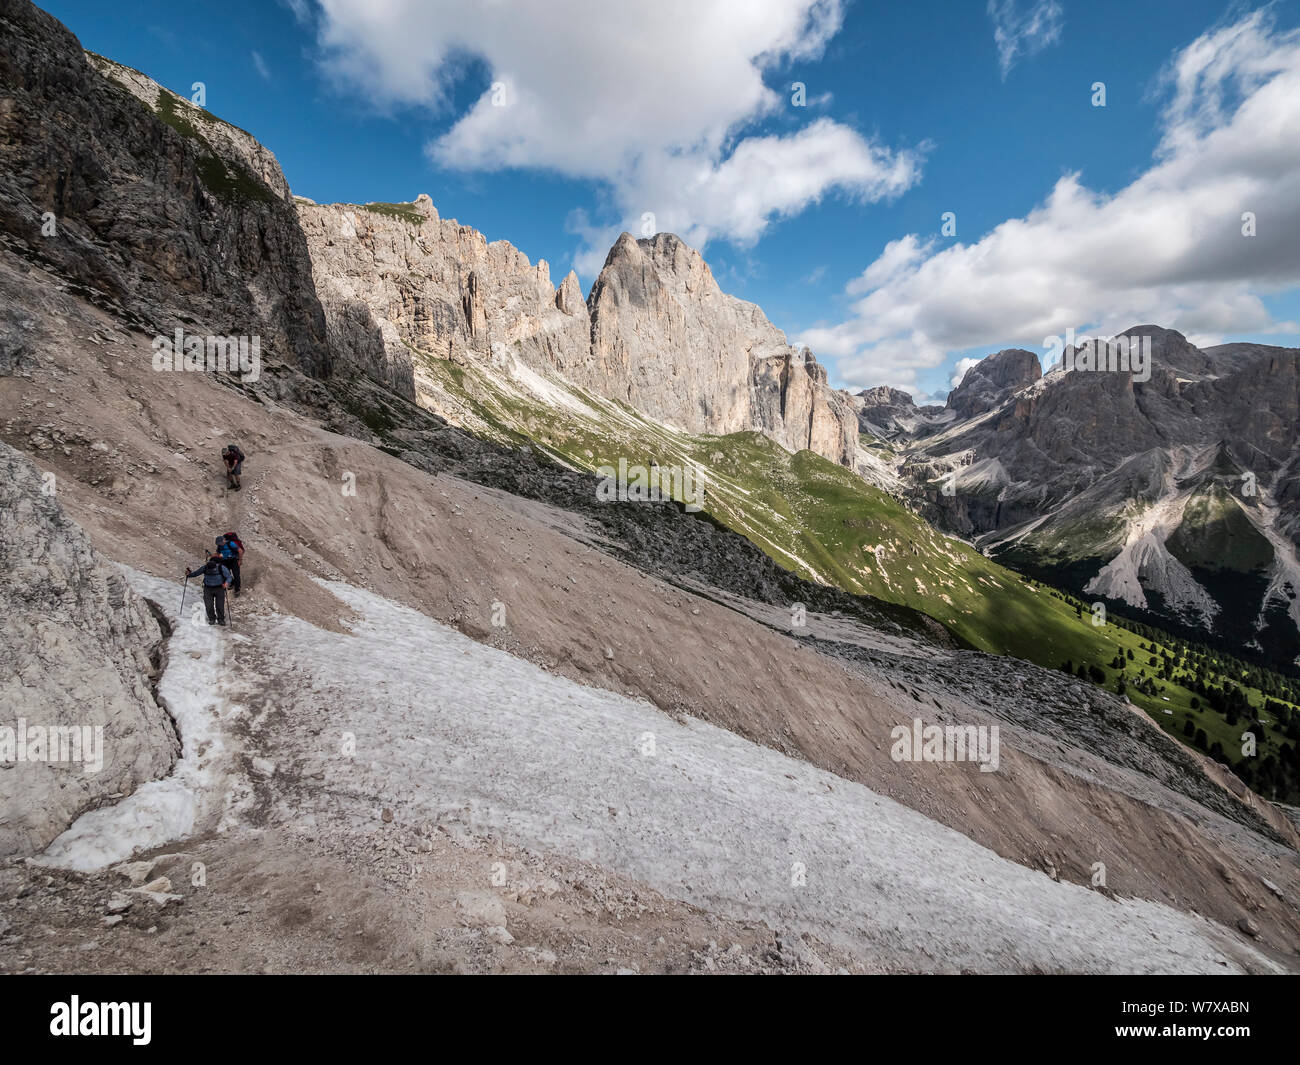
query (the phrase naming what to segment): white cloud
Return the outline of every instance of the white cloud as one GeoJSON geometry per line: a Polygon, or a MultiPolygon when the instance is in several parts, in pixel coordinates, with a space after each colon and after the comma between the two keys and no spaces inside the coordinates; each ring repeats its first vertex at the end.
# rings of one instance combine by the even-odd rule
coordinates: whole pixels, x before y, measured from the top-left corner
{"type": "Polygon", "coordinates": [[[653,3],[592,5],[584,0],[553,0],[548,4],[464,3],[459,0],[321,0],[320,40],[333,73],[368,92],[378,103],[446,108],[471,59],[484,64],[493,86],[428,147],[439,166],[482,171],[534,167],[601,183],[618,223],[594,228],[581,218],[575,224],[592,242],[581,267],[603,258],[610,237],[625,228],[639,235],[642,215],[653,212],[656,230],[673,230],[698,247],[717,235],[743,244],[756,240],[773,221],[797,213],[832,192],[870,202],[895,196],[919,179],[922,150],[893,150],[825,116],[787,135],[745,136],[752,124],[789,105],[788,95],[766,84],[765,75],[778,64],[816,59],[841,25],[842,0],[657,0],[653,3]]]}
{"type": "Polygon", "coordinates": [[[856,320],[834,326],[813,328],[805,331],[790,341],[810,348],[821,361],[834,360],[833,380],[853,390],[885,384],[916,394],[919,388],[918,373],[942,365],[948,355],[946,349],[935,342],[921,328],[883,338],[866,348],[860,341],[856,320]]]}
{"type": "Polygon", "coordinates": [[[979,363],[981,359],[973,357],[964,357],[957,362],[954,368],[954,372],[950,380],[949,385],[950,389],[955,389],[961,382],[968,370],[979,363]]]}
{"type": "Polygon", "coordinates": [[[1056,0],[989,0],[987,11],[993,25],[1001,75],[1004,81],[1019,57],[1032,55],[1059,41],[1063,27],[1064,12],[1061,4],[1056,0]]]}
{"type": "Polygon", "coordinates": [[[1274,322],[1260,296],[1300,286],[1300,50],[1300,32],[1275,32],[1266,14],[1254,13],[1233,24],[1212,29],[1174,57],[1163,81],[1172,89],[1162,115],[1161,145],[1150,169],[1112,196],[1089,190],[1076,175],[1062,176],[1043,203],[1024,217],[1006,220],[973,245],[938,245],[910,235],[891,243],[847,290],[856,300],[851,318],[800,335],[814,351],[839,358],[839,377],[865,386],[943,364],[947,352],[1016,344],[1040,351],[1045,337],[1073,327],[1099,334],[1149,322],[1179,329],[1193,338],[1295,330],[1294,324],[1274,322]],[[1254,212],[1257,236],[1243,236],[1243,212],[1254,212]]]}
{"type": "Polygon", "coordinates": [[[271,74],[261,54],[254,49],[251,53],[253,64],[258,74],[265,80],[271,81],[271,74]]]}
{"type": "Polygon", "coordinates": [[[932,242],[924,244],[912,233],[898,240],[890,242],[882,253],[863,274],[849,283],[846,291],[851,295],[870,291],[901,275],[921,261],[929,252],[932,242]]]}

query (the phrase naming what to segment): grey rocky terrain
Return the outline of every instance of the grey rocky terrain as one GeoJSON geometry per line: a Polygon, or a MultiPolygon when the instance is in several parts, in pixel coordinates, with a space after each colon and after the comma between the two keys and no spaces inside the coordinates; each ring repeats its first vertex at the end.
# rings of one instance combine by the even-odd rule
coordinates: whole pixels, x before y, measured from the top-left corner
{"type": "Polygon", "coordinates": [[[98,554],[80,528],[63,513],[50,483],[26,457],[0,442],[0,563],[6,576],[0,591],[0,702],[4,708],[1,742],[13,745],[0,763],[0,854],[30,855],[40,851],[85,811],[129,792],[170,772],[180,747],[175,726],[153,687],[164,666],[167,628],[115,568],[98,554]],[[20,762],[18,731],[25,733],[26,760],[20,762]]]}

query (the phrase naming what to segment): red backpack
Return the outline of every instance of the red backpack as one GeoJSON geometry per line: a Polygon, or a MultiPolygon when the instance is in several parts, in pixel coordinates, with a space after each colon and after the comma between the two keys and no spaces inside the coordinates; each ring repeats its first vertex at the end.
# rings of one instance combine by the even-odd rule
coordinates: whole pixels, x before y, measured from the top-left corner
{"type": "Polygon", "coordinates": [[[237,554],[244,551],[244,546],[238,536],[232,532],[224,533],[226,541],[235,547],[237,554]]]}

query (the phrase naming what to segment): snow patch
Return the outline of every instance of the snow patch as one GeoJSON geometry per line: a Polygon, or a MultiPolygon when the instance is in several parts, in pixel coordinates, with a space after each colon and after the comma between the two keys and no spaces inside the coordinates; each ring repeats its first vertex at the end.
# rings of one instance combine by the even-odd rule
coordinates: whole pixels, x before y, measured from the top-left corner
{"type": "Polygon", "coordinates": [[[162,606],[174,630],[168,645],[168,663],[159,685],[159,694],[175,718],[183,749],[170,777],[147,782],[120,802],[84,813],[33,860],[39,864],[85,872],[93,871],[129,858],[134,851],[152,849],[206,827],[226,796],[222,787],[230,757],[222,719],[239,709],[229,695],[227,644],[231,631],[195,620],[191,608],[195,603],[202,614],[202,596],[192,579],[185,600],[186,618],[180,617],[181,582],[164,580],[121,566],[133,589],[162,606]]]}
{"type": "Polygon", "coordinates": [[[957,832],[863,787],[694,719],[675,720],[647,703],[578,684],[463,636],[417,612],[339,582],[322,582],[358,616],[351,635],[324,632],[294,617],[275,621],[258,645],[282,661],[288,735],[277,737],[279,760],[296,779],[322,778],[318,801],[364,818],[386,805],[403,820],[456,819],[544,851],[564,853],[640,879],[666,894],[732,916],[811,931],[889,964],[925,969],[1012,971],[1035,965],[1053,971],[1221,971],[1236,964],[1221,948],[1217,927],[1157,903],[1113,900],[1003,859],[957,832]],[[355,735],[356,758],[337,757],[334,730],[355,735]]]}

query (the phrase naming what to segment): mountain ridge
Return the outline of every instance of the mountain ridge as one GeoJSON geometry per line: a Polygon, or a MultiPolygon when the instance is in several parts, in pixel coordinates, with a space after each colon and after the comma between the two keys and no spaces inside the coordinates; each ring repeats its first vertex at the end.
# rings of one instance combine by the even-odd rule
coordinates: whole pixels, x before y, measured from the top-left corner
{"type": "Polygon", "coordinates": [[[1119,335],[1151,341],[1150,381],[1137,380],[1132,373],[1052,369],[1039,377],[1034,354],[998,352],[970,369],[937,418],[892,421],[884,439],[893,448],[894,467],[926,516],[1024,572],[1147,614],[1158,623],[1248,646],[1271,661],[1293,668],[1300,663],[1286,648],[1300,631],[1300,567],[1296,558],[1300,523],[1300,350],[1240,342],[1201,351],[1175,330],[1140,324],[1119,335]],[[1220,502],[1239,518],[1232,540],[1241,541],[1240,564],[1212,562],[1197,544],[1214,531],[1200,522],[1224,511],[1205,495],[1217,486],[1220,502]],[[1237,575],[1225,584],[1212,576],[1220,569],[1237,575]],[[1024,365],[1019,373],[1005,372],[1009,357],[1024,365]]]}

